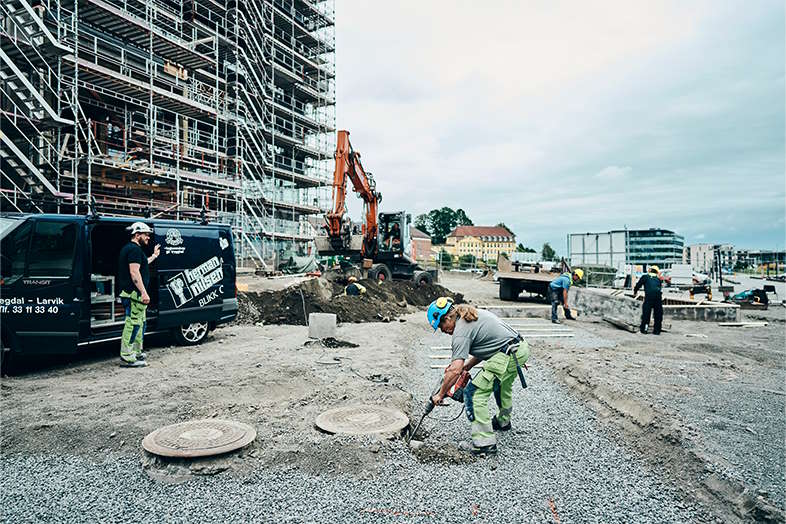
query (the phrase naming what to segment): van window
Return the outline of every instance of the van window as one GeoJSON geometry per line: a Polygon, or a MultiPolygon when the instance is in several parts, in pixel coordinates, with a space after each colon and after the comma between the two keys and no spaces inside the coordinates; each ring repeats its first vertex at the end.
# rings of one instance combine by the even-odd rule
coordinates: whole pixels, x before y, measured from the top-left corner
{"type": "Polygon", "coordinates": [[[32,227],[31,222],[27,221],[4,237],[0,246],[0,276],[5,284],[9,284],[17,280],[23,276],[28,255],[28,250],[32,227]]]}
{"type": "Polygon", "coordinates": [[[36,225],[32,240],[28,265],[28,276],[32,278],[66,277],[71,276],[72,272],[77,229],[77,225],[73,223],[61,222],[53,222],[38,220],[36,225]]]}

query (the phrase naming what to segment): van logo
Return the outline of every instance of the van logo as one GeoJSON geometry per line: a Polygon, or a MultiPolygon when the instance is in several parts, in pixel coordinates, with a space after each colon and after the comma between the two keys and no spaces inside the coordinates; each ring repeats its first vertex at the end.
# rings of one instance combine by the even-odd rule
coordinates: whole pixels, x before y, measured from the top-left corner
{"type": "Polygon", "coordinates": [[[165,254],[181,254],[185,252],[185,246],[181,246],[184,242],[181,234],[179,230],[174,228],[167,229],[165,240],[167,245],[164,248],[165,254]]]}
{"type": "Polygon", "coordinates": [[[166,242],[168,245],[175,246],[182,245],[183,241],[180,231],[177,229],[171,228],[167,230],[166,237],[166,242]]]}
{"type": "MultiPolygon", "coordinates": [[[[168,281],[167,286],[176,308],[179,308],[195,298],[208,292],[213,285],[220,283],[223,279],[223,271],[220,258],[216,256],[209,259],[193,269],[188,269],[176,275],[168,281]]],[[[200,300],[200,306],[210,302],[217,298],[218,293],[206,300],[200,300]]]]}
{"type": "Polygon", "coordinates": [[[224,250],[229,247],[229,241],[226,239],[222,237],[219,238],[219,243],[222,250],[224,250]]]}

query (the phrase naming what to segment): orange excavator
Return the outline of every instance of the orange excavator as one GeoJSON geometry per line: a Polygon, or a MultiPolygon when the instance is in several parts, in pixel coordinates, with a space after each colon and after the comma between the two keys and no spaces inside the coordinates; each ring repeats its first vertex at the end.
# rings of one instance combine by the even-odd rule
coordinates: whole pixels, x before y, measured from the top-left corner
{"type": "Polygon", "coordinates": [[[368,277],[380,281],[392,279],[414,280],[419,284],[431,284],[434,280],[434,272],[426,271],[408,256],[410,215],[402,211],[383,213],[377,212],[382,196],[376,189],[376,183],[371,173],[366,172],[362,165],[360,153],[353,149],[349,139],[349,131],[338,130],[333,187],[333,210],[325,214],[325,235],[315,237],[317,252],[322,256],[340,255],[354,264],[360,264],[363,270],[368,270],[368,277]],[[355,230],[347,213],[346,202],[348,179],[352,184],[353,191],[364,201],[364,220],[359,232],[355,230]]]}
{"type": "MultiPolygon", "coordinates": [[[[360,160],[361,154],[353,150],[349,138],[349,132],[345,130],[338,130],[333,187],[333,211],[325,214],[325,227],[332,250],[339,253],[353,250],[352,242],[353,238],[351,222],[346,210],[347,179],[351,180],[353,189],[364,202],[364,210],[365,222],[362,224],[360,254],[363,258],[372,258],[377,250],[377,239],[378,233],[377,212],[382,196],[376,189],[376,184],[372,174],[365,171],[360,160]]],[[[358,249],[356,243],[353,249],[358,249]]]]}

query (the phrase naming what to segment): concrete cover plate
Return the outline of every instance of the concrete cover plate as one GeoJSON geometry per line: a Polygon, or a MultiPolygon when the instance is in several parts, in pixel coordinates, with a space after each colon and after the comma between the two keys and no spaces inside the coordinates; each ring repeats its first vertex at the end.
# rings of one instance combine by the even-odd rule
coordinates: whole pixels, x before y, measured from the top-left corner
{"type": "Polygon", "coordinates": [[[216,419],[206,419],[185,422],[160,428],[147,435],[143,440],[142,445],[144,449],[153,454],[170,457],[181,457],[186,458],[216,455],[238,449],[252,442],[256,437],[256,430],[249,425],[239,422],[216,419]]]}
{"type": "Polygon", "coordinates": [[[399,432],[409,424],[409,418],[399,410],[381,406],[367,405],[354,405],[331,409],[320,414],[316,419],[316,425],[321,429],[329,433],[352,435],[379,434],[390,434],[399,432]]]}

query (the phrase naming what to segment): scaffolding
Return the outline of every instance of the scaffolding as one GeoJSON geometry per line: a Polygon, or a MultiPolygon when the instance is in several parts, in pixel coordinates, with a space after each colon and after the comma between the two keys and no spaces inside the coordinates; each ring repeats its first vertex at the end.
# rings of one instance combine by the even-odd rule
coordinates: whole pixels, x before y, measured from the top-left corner
{"type": "Polygon", "coordinates": [[[335,147],[335,45],[333,0],[1,0],[0,5],[0,108],[2,112],[0,210],[27,212],[86,213],[92,201],[101,214],[194,220],[205,212],[210,220],[233,225],[237,251],[240,260],[262,267],[281,250],[303,251],[315,233],[307,217],[323,212],[330,202],[331,164],[335,147]]]}

